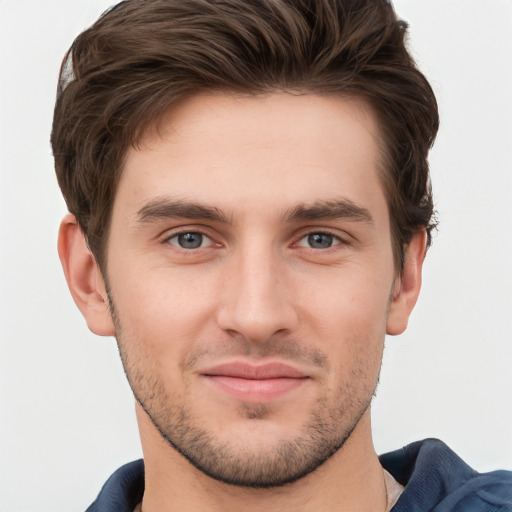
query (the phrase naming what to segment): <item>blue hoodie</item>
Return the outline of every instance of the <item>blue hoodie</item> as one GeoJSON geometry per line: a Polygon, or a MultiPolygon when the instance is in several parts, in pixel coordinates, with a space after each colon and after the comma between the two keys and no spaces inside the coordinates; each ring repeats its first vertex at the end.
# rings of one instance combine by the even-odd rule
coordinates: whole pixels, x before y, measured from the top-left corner
{"type": "MultiPolygon", "coordinates": [[[[512,471],[496,471],[488,473],[478,473],[466,464],[440,440],[428,439],[413,443],[401,449],[380,456],[381,464],[405,489],[391,512],[512,512],[512,471]]],[[[95,502],[85,512],[132,512],[136,505],[141,501],[144,490],[144,465],[142,459],[125,465],[119,469],[107,480],[95,502]]]]}
{"type": "Polygon", "coordinates": [[[400,483],[406,487],[392,511],[393,512],[512,512],[512,471],[495,471],[488,473],[479,473],[471,468],[441,441],[433,438],[413,443],[401,449],[380,456],[381,465],[400,483]]]}

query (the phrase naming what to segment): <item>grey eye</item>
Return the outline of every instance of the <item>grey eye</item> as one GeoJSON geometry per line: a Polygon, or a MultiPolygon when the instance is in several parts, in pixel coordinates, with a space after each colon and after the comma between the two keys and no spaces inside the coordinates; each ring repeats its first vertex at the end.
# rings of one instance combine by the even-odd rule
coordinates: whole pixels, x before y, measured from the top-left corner
{"type": "Polygon", "coordinates": [[[184,233],[180,233],[175,235],[169,239],[170,243],[184,249],[196,249],[202,247],[205,242],[210,239],[201,233],[195,232],[186,232],[184,233]]]}
{"type": "Polygon", "coordinates": [[[343,244],[343,240],[337,236],[329,233],[315,232],[309,234],[302,237],[299,241],[297,245],[302,247],[319,250],[325,250],[338,245],[343,244]]]}
{"type": "Polygon", "coordinates": [[[318,249],[325,249],[329,248],[333,245],[334,241],[334,236],[329,234],[321,233],[314,233],[307,236],[307,240],[308,244],[311,248],[318,249]]]}

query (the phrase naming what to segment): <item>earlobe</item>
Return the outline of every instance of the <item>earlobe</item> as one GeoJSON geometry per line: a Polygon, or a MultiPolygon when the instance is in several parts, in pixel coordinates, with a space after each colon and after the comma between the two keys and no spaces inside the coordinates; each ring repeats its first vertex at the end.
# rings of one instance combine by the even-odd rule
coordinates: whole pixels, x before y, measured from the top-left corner
{"type": "Polygon", "coordinates": [[[104,336],[115,335],[115,329],[109,309],[108,299],[104,283],[96,262],[88,248],[83,234],[74,216],[68,213],[61,223],[59,231],[58,244],[59,255],[69,289],[74,300],[86,320],[88,327],[93,333],[104,336]]]}
{"type": "Polygon", "coordinates": [[[426,254],[426,231],[422,230],[416,233],[406,249],[404,267],[401,275],[396,279],[388,314],[386,333],[390,335],[397,335],[402,333],[406,330],[409,317],[417,301],[421,287],[422,269],[423,262],[426,254]]]}

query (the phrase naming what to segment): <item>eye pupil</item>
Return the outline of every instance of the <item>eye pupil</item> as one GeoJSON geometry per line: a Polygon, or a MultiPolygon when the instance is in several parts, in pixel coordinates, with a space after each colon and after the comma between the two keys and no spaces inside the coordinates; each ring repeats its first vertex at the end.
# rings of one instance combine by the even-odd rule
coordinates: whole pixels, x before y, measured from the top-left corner
{"type": "Polygon", "coordinates": [[[333,243],[333,236],[328,234],[316,233],[308,235],[308,241],[309,245],[313,248],[320,249],[330,248],[333,243]]]}
{"type": "Polygon", "coordinates": [[[203,235],[200,233],[183,233],[178,235],[178,241],[179,245],[183,248],[189,249],[193,249],[201,247],[203,240],[203,235]]]}

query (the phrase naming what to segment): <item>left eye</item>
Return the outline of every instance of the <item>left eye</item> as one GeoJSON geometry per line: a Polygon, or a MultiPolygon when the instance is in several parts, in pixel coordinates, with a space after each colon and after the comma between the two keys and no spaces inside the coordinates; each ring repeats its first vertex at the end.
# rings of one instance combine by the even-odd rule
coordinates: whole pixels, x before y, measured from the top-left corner
{"type": "Polygon", "coordinates": [[[211,244],[212,240],[207,236],[201,233],[197,232],[182,232],[174,235],[168,239],[168,242],[179,247],[183,249],[197,249],[211,244]]]}
{"type": "Polygon", "coordinates": [[[326,233],[311,233],[301,239],[298,244],[303,247],[307,247],[315,249],[327,249],[333,246],[341,243],[340,239],[332,234],[326,233]]]}

